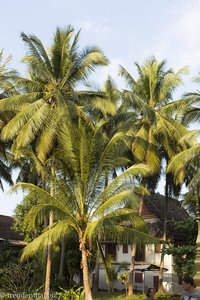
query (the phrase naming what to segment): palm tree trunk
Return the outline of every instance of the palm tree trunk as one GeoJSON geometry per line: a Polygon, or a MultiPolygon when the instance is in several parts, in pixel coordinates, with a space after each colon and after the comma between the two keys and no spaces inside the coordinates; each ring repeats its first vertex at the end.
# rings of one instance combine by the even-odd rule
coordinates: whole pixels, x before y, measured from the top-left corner
{"type": "Polygon", "coordinates": [[[61,280],[65,279],[64,278],[64,257],[65,255],[66,241],[64,237],[61,242],[61,247],[60,260],[59,273],[58,278],[61,280]]]}
{"type": "Polygon", "coordinates": [[[84,243],[85,242],[81,243],[82,262],[83,274],[83,282],[85,294],[85,300],[92,300],[92,295],[91,291],[89,275],[88,262],[88,256],[86,248],[84,243]]]}
{"type": "MultiPolygon", "coordinates": [[[[168,186],[169,188],[168,180],[168,176],[166,173],[166,178],[165,195],[164,212],[164,219],[163,236],[163,241],[166,242],[167,240],[167,233],[168,209],[168,186]]],[[[165,247],[165,243],[163,243],[162,248],[161,258],[160,265],[159,280],[159,284],[158,291],[162,293],[164,292],[163,284],[164,272],[164,257],[165,247]]]]}
{"type": "Polygon", "coordinates": [[[130,271],[128,283],[128,296],[134,295],[133,294],[133,290],[134,286],[133,284],[134,274],[135,258],[136,250],[136,246],[134,243],[131,247],[131,262],[130,271]]]}
{"type": "MultiPolygon", "coordinates": [[[[49,241],[47,248],[47,259],[46,270],[45,287],[44,299],[49,299],[50,287],[51,270],[52,256],[52,248],[53,246],[51,241],[49,241]]],[[[51,212],[49,218],[49,227],[50,229],[53,223],[53,212],[51,212]]]]}
{"type": "MultiPolygon", "coordinates": [[[[47,248],[47,259],[46,270],[45,287],[44,299],[49,299],[50,290],[51,274],[52,256],[53,245],[51,240],[49,240],[47,248]]],[[[51,211],[49,215],[49,231],[53,223],[53,211],[51,211]]],[[[54,184],[52,179],[51,184],[51,195],[54,195],[54,184]]],[[[51,169],[52,177],[55,177],[55,169],[53,163],[51,169]]]]}

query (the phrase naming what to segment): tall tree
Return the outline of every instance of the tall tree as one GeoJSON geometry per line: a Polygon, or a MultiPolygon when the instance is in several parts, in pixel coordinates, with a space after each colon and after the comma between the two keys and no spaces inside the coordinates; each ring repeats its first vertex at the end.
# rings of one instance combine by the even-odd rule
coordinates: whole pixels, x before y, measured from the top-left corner
{"type": "MultiPolygon", "coordinates": [[[[187,129],[177,120],[175,118],[177,105],[173,101],[172,95],[174,91],[182,82],[182,75],[186,73],[188,69],[184,68],[175,73],[172,69],[166,69],[166,62],[164,61],[159,62],[154,57],[147,59],[143,65],[136,64],[139,77],[135,80],[125,68],[121,66],[119,73],[127,81],[128,89],[123,91],[123,96],[129,104],[129,110],[135,110],[137,114],[137,119],[134,124],[135,128],[133,134],[134,137],[132,145],[132,150],[135,161],[146,162],[151,166],[154,175],[149,177],[150,178],[143,179],[143,183],[150,188],[150,190],[154,191],[159,181],[164,158],[167,161],[180,150],[187,146],[187,143],[180,145],[179,141],[183,135],[187,133],[187,129]]],[[[171,181],[168,174],[166,176],[166,181],[165,194],[166,198],[165,211],[164,232],[163,236],[166,241],[167,229],[167,216],[168,198],[169,194],[172,189],[170,183],[171,181]]],[[[163,271],[160,275],[160,286],[162,286],[163,271]]]]}
{"type": "Polygon", "coordinates": [[[16,153],[21,153],[21,149],[31,147],[43,163],[49,155],[53,153],[56,143],[57,133],[59,128],[65,120],[75,121],[80,116],[85,119],[89,120],[78,103],[96,96],[96,94],[90,91],[78,91],[77,88],[80,83],[85,83],[87,76],[97,68],[95,67],[107,65],[108,61],[100,49],[96,47],[87,47],[81,51],[78,50],[79,31],[73,38],[74,30],[70,25],[64,30],[58,28],[54,36],[54,40],[48,52],[40,40],[40,39],[33,35],[28,36],[24,33],[20,34],[27,48],[27,53],[23,60],[27,64],[29,76],[29,78],[15,77],[15,83],[18,88],[19,93],[0,101],[0,111],[6,112],[10,110],[15,110],[15,116],[2,128],[1,138],[5,141],[12,140],[12,151],[16,153]]]}
{"type": "Polygon", "coordinates": [[[37,141],[34,146],[39,158],[43,161],[52,149],[61,120],[70,119],[75,119],[78,115],[87,118],[82,109],[77,104],[85,99],[93,98],[97,95],[90,91],[78,91],[77,88],[80,83],[85,83],[88,75],[96,69],[96,67],[107,65],[108,61],[100,49],[96,47],[88,47],[79,52],[78,47],[79,32],[73,37],[74,31],[73,27],[68,26],[66,30],[58,28],[55,33],[53,43],[48,51],[46,50],[40,39],[33,35],[28,36],[24,33],[20,34],[27,48],[27,53],[23,60],[27,65],[29,74],[29,78],[16,77],[15,81],[17,85],[21,90],[20,94],[1,100],[0,107],[0,111],[11,110],[16,110],[16,116],[2,129],[2,138],[5,140],[14,140],[13,149],[23,148],[29,146],[37,136],[37,141]]]}
{"type": "MultiPolygon", "coordinates": [[[[196,243],[196,261],[195,259],[196,270],[195,281],[198,287],[200,287],[200,159],[199,161],[200,153],[200,146],[198,142],[197,144],[189,149],[185,150],[174,157],[169,164],[168,170],[174,174],[175,180],[176,182],[181,183],[185,182],[189,190],[185,197],[185,202],[190,210],[195,216],[198,226],[198,231],[196,243]]],[[[187,134],[185,138],[188,138],[187,134]]]]}
{"type": "MultiPolygon", "coordinates": [[[[189,124],[200,121],[200,93],[198,89],[196,92],[192,92],[186,93],[184,98],[182,101],[185,106],[185,108],[182,123],[189,124]]],[[[200,81],[200,77],[196,77],[193,81],[199,83],[200,81]]]]}
{"type": "Polygon", "coordinates": [[[33,191],[42,199],[43,203],[33,208],[30,213],[29,217],[29,221],[33,223],[37,220],[37,216],[41,213],[47,213],[50,211],[54,211],[57,220],[52,227],[26,247],[23,253],[23,258],[33,254],[39,249],[47,244],[49,237],[53,242],[60,240],[71,228],[76,231],[79,238],[79,244],[82,257],[83,279],[86,297],[86,300],[92,300],[89,277],[88,262],[93,241],[97,239],[100,232],[105,228],[104,233],[104,237],[111,238],[122,241],[137,240],[155,240],[146,234],[130,228],[127,228],[120,223],[123,220],[134,220],[135,224],[140,220],[139,216],[135,213],[137,204],[132,199],[134,196],[132,191],[134,183],[137,184],[133,177],[146,174],[150,171],[147,165],[140,164],[132,166],[109,183],[106,188],[104,184],[105,176],[105,167],[119,166],[127,162],[127,159],[123,157],[121,150],[125,137],[116,133],[111,140],[101,133],[101,127],[92,131],[79,122],[79,128],[65,126],[59,134],[61,141],[61,149],[57,154],[66,166],[64,181],[54,178],[55,193],[53,195],[33,185],[27,184],[19,184],[22,188],[33,191]],[[132,208],[126,208],[127,202],[132,204],[132,208]]]}
{"type": "MultiPolygon", "coordinates": [[[[8,56],[8,57],[4,59],[3,54],[3,50],[1,50],[0,53],[0,101],[4,98],[8,97],[12,95],[16,92],[13,80],[10,78],[15,78],[16,75],[17,77],[17,72],[9,67],[9,65],[11,61],[11,56],[8,56]]],[[[7,182],[7,183],[12,184],[11,169],[11,163],[12,157],[9,152],[8,150],[9,146],[8,144],[3,142],[4,141],[0,141],[0,186],[3,191],[3,183],[1,179],[2,179],[7,182]]],[[[14,115],[12,111],[8,111],[7,113],[3,112],[0,113],[0,131],[1,131],[3,127],[14,115]]]]}

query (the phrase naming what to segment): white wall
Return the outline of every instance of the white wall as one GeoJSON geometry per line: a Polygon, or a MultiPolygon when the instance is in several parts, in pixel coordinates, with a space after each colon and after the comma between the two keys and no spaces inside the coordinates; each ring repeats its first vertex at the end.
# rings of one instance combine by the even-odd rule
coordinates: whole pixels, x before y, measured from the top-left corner
{"type": "MultiPolygon", "coordinates": [[[[152,245],[146,245],[145,248],[145,262],[151,264],[160,265],[161,253],[155,253],[155,247],[152,243],[152,245]]],[[[116,246],[116,262],[120,262],[118,263],[125,262],[130,263],[131,259],[131,247],[132,246],[128,245],[128,253],[123,253],[123,245],[121,244],[116,246]]],[[[169,272],[171,273],[173,272],[172,267],[173,263],[173,259],[172,255],[165,255],[164,263],[164,267],[168,269],[168,274],[169,272]]]]}
{"type": "MultiPolygon", "coordinates": [[[[178,282],[177,276],[173,274],[173,255],[165,255],[164,260],[164,267],[168,269],[168,270],[164,272],[164,282],[163,282],[165,289],[169,292],[174,293],[178,293],[182,291],[182,289],[178,282]]],[[[145,264],[154,264],[159,266],[160,264],[161,253],[155,253],[155,247],[152,243],[152,245],[145,245],[145,264]]],[[[145,271],[145,282],[143,288],[143,283],[134,283],[134,289],[141,291],[145,288],[153,287],[153,276],[159,276],[159,271],[145,271]]],[[[119,263],[126,262],[130,264],[131,258],[131,247],[132,246],[128,245],[128,253],[123,253],[123,245],[121,244],[116,246],[116,262],[119,263]]],[[[100,272],[99,289],[107,289],[106,279],[104,270],[101,267],[100,272]]],[[[126,288],[119,280],[115,282],[114,288],[121,290],[126,288]]],[[[135,263],[138,264],[138,262],[135,263]]],[[[136,271],[134,272],[140,272],[136,271]]]]}
{"type": "MultiPolygon", "coordinates": [[[[149,263],[154,264],[158,266],[160,265],[161,253],[155,253],[155,245],[151,244],[153,245],[146,245],[145,254],[145,261],[149,263]]],[[[172,268],[173,262],[173,256],[171,255],[165,255],[164,258],[164,267],[168,269],[167,273],[172,273],[173,271],[173,266],[172,268]]]]}
{"type": "Polygon", "coordinates": [[[123,253],[123,245],[119,245],[117,246],[116,257],[116,261],[119,262],[126,262],[130,263],[131,259],[131,247],[132,246],[128,245],[128,253],[123,253]]]}

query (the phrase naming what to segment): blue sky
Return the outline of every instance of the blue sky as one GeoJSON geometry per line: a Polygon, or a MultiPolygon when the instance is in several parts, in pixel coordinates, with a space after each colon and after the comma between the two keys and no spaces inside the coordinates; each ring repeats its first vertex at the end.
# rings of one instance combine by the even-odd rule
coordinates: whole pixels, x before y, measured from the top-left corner
{"type": "MultiPolygon", "coordinates": [[[[167,66],[177,70],[182,67],[187,65],[192,73],[184,78],[184,86],[180,87],[175,94],[175,98],[179,98],[185,91],[194,91],[199,88],[196,84],[192,83],[192,79],[197,76],[200,71],[200,0],[180,0],[176,1],[172,0],[100,0],[83,0],[33,0],[35,1],[24,0],[14,1],[8,0],[1,3],[0,33],[0,49],[4,48],[4,56],[12,54],[12,62],[10,66],[19,70],[20,72],[25,73],[24,65],[19,62],[25,53],[24,45],[20,38],[20,33],[23,31],[28,34],[35,34],[42,40],[47,48],[51,43],[53,38],[53,33],[57,26],[64,27],[70,24],[78,31],[81,27],[80,46],[96,45],[102,49],[110,61],[110,66],[99,70],[92,79],[100,83],[109,75],[116,79],[120,87],[123,87],[123,83],[117,76],[119,63],[127,69],[133,74],[135,74],[134,62],[143,63],[145,59],[153,55],[159,60],[166,59],[168,63],[167,66]]],[[[15,206],[21,199],[21,194],[7,195],[0,192],[0,214],[11,215],[15,206]]],[[[162,188],[163,182],[158,189],[162,192],[162,188]]]]}

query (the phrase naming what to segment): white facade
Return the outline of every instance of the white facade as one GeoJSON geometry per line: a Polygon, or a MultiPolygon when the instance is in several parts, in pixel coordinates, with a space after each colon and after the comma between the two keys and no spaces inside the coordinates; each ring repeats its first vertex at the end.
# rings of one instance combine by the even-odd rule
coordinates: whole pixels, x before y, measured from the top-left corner
{"type": "MultiPolygon", "coordinates": [[[[159,269],[161,257],[161,250],[158,246],[152,245],[146,245],[141,256],[136,254],[135,261],[134,280],[133,284],[135,290],[144,291],[148,288],[154,287],[157,288],[158,286],[159,274],[159,270],[155,270],[149,271],[150,270],[142,271],[137,269],[144,269],[144,266],[148,267],[151,265],[155,265],[159,269]]],[[[105,257],[111,254],[114,258],[114,265],[117,270],[120,264],[125,262],[127,263],[127,267],[130,271],[131,253],[131,245],[125,247],[121,244],[114,245],[116,244],[107,241],[102,244],[105,257]],[[111,250],[108,250],[110,244],[111,250]]],[[[182,285],[179,284],[179,279],[175,274],[173,268],[173,264],[174,264],[172,255],[165,255],[164,258],[164,269],[165,267],[163,285],[166,291],[173,293],[182,293],[182,285]]],[[[160,229],[157,226],[157,224],[160,220],[156,213],[143,203],[141,211],[141,215],[143,216],[145,222],[148,223],[150,228],[152,229],[151,234],[156,236],[160,229]]],[[[99,289],[107,289],[108,287],[106,282],[106,278],[104,269],[100,265],[99,276],[99,289]]],[[[120,290],[125,289],[124,283],[123,285],[120,279],[117,279],[113,287],[120,290]]],[[[162,198],[164,196],[158,195],[162,198]]]]}
{"type": "MultiPolygon", "coordinates": [[[[147,271],[149,270],[143,271],[137,270],[137,268],[142,268],[146,266],[153,265],[160,266],[161,253],[155,253],[155,245],[145,245],[145,261],[135,261],[134,282],[134,290],[143,291],[150,287],[154,287],[158,284],[159,270],[153,271],[147,271]],[[138,278],[141,280],[138,283],[138,278]]],[[[167,292],[174,293],[180,293],[182,290],[181,284],[180,286],[178,282],[178,278],[173,272],[173,255],[165,255],[164,260],[164,268],[168,269],[164,273],[164,280],[163,285],[167,292]]],[[[123,253],[123,244],[118,244],[120,245],[116,245],[116,258],[114,264],[116,270],[119,267],[121,263],[127,263],[127,269],[131,270],[130,269],[131,253],[131,247],[132,246],[128,245],[128,253],[123,253]]],[[[99,289],[106,290],[108,287],[106,280],[105,272],[102,266],[100,266],[99,275],[99,289]]],[[[125,287],[122,283],[120,278],[115,281],[114,288],[120,290],[125,289],[125,287]]],[[[103,250],[105,255],[105,245],[103,245],[103,250]]],[[[112,247],[115,245],[113,243],[112,247]]],[[[121,273],[124,271],[122,269],[121,273]]]]}

